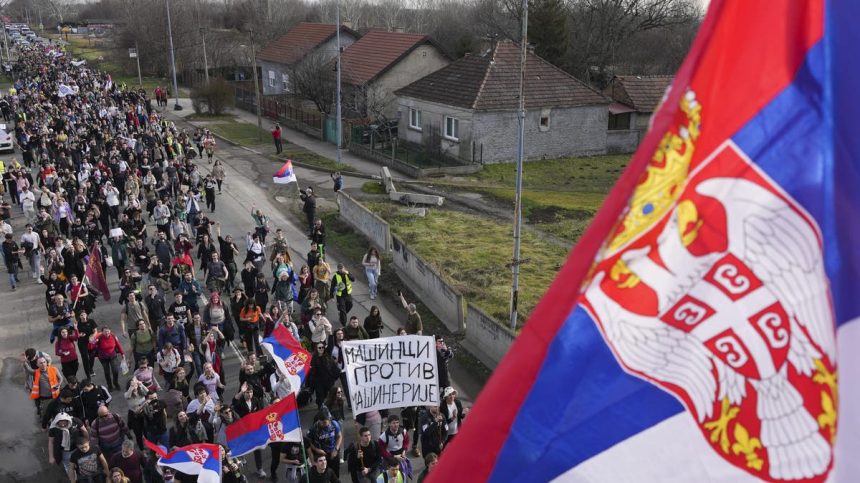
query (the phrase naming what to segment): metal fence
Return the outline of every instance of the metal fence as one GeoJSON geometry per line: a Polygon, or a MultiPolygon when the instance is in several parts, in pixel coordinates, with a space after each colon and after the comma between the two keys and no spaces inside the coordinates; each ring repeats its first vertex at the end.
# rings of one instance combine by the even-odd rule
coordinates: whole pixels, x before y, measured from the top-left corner
{"type": "MultiPolygon", "coordinates": [[[[309,111],[292,105],[285,96],[263,96],[260,101],[261,115],[279,121],[290,127],[298,129],[315,136],[323,139],[325,117],[323,113],[309,111]]],[[[251,84],[250,88],[233,82],[236,106],[251,112],[256,112],[256,95],[251,84]]]]}

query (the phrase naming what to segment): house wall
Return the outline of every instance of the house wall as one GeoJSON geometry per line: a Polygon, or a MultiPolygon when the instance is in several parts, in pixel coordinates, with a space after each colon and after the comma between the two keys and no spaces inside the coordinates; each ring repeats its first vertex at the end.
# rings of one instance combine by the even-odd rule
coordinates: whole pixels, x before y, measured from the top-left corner
{"type": "MultiPolygon", "coordinates": [[[[607,149],[607,105],[596,105],[571,108],[536,109],[526,113],[525,146],[525,159],[548,159],[573,156],[605,154],[607,149]],[[548,129],[541,129],[540,124],[541,115],[548,112],[550,124],[548,129]]],[[[473,140],[482,146],[482,159],[484,163],[513,162],[516,158],[518,138],[517,127],[517,115],[515,111],[501,111],[497,112],[476,112],[473,118],[472,133],[473,140]]]]}
{"type": "Polygon", "coordinates": [[[399,116],[398,137],[403,140],[414,143],[426,145],[432,149],[431,144],[438,143],[441,151],[450,156],[471,160],[472,142],[472,110],[439,104],[407,97],[398,97],[399,116]],[[444,138],[444,116],[450,116],[459,120],[459,142],[449,140],[444,138]],[[422,130],[420,131],[409,127],[409,108],[416,109],[422,111],[422,130]]]}
{"type": "Polygon", "coordinates": [[[398,113],[398,103],[393,92],[448,65],[450,61],[434,46],[430,44],[425,44],[419,46],[398,62],[394,66],[372,82],[368,89],[371,95],[375,97],[373,101],[376,105],[384,106],[383,111],[386,117],[393,119],[398,113]]]}
{"type": "Polygon", "coordinates": [[[280,64],[266,61],[259,61],[262,78],[263,95],[275,95],[284,93],[281,80],[284,73],[290,73],[291,71],[290,67],[284,64],[280,64]],[[273,88],[269,84],[269,72],[273,72],[275,77],[275,84],[273,88]]]}
{"type": "MultiPolygon", "coordinates": [[[[282,74],[288,73],[292,76],[293,69],[301,66],[301,60],[296,67],[284,64],[258,60],[261,70],[263,89],[263,95],[271,95],[284,94],[285,92],[282,86],[282,74]],[[269,87],[269,71],[273,71],[275,76],[275,87],[269,87]]],[[[316,48],[310,55],[318,53],[324,56],[326,61],[329,61],[335,57],[337,52],[337,39],[333,37],[316,48]]],[[[355,37],[348,33],[341,32],[341,44],[344,49],[356,41],[355,37]]]]}

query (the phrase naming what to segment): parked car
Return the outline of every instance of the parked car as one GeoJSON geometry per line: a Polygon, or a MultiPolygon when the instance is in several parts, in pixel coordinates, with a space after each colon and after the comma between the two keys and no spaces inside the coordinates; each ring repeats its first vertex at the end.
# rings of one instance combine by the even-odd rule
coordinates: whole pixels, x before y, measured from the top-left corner
{"type": "Polygon", "coordinates": [[[7,130],[7,126],[4,124],[0,124],[0,151],[6,151],[14,153],[15,152],[14,145],[14,139],[12,134],[7,130]]]}

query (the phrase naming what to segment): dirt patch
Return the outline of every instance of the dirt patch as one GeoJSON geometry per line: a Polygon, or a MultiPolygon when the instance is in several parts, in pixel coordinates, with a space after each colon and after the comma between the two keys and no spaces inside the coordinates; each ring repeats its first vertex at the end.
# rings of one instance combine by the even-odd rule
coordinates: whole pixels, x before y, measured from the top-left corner
{"type": "Polygon", "coordinates": [[[555,206],[542,206],[540,207],[533,207],[528,210],[527,222],[531,224],[554,223],[563,219],[582,220],[590,220],[595,215],[592,211],[581,209],[568,209],[555,206]]]}

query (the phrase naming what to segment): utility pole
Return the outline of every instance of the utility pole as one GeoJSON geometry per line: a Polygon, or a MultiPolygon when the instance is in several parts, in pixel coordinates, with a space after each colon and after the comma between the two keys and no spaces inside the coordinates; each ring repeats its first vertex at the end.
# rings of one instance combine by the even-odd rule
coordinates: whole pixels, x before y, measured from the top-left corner
{"type": "Polygon", "coordinates": [[[521,47],[518,118],[518,148],[516,164],[516,188],[514,214],[514,243],[512,265],[512,272],[513,276],[511,293],[510,322],[512,330],[516,329],[518,314],[518,299],[520,266],[521,262],[520,257],[522,214],[522,189],[525,119],[525,75],[527,54],[528,0],[522,0],[522,24],[521,47]]]}
{"type": "Polygon", "coordinates": [[[258,131],[258,139],[262,142],[262,132],[261,109],[261,101],[257,70],[256,55],[253,34],[253,30],[249,30],[249,35],[250,39],[253,74],[253,79],[255,91],[256,103],[256,111],[258,131]]]}
{"type": "Polygon", "coordinates": [[[204,66],[205,76],[205,84],[208,85],[209,83],[208,60],[207,55],[206,44],[205,27],[201,27],[200,30],[202,39],[203,55],[204,66]]]}
{"type": "Polygon", "coordinates": [[[142,78],[140,64],[140,55],[137,41],[135,41],[135,56],[136,62],[139,81],[139,86],[142,87],[142,78]]]}
{"type": "Polygon", "coordinates": [[[336,43],[337,47],[336,82],[336,161],[339,165],[341,162],[342,124],[341,88],[341,49],[342,51],[340,36],[340,21],[339,6],[340,0],[336,0],[336,43]]]}
{"type": "Polygon", "coordinates": [[[167,12],[168,31],[169,35],[170,58],[172,70],[172,76],[175,101],[174,110],[178,111],[182,109],[178,99],[178,87],[175,60],[174,47],[173,43],[171,22],[169,0],[165,0],[167,12]]]}

